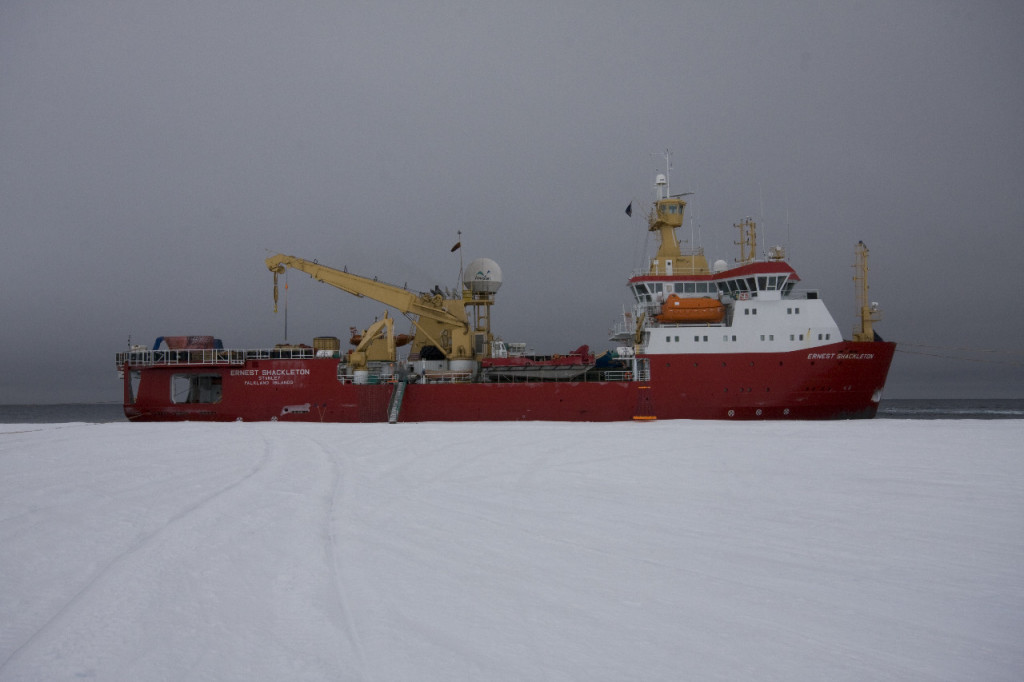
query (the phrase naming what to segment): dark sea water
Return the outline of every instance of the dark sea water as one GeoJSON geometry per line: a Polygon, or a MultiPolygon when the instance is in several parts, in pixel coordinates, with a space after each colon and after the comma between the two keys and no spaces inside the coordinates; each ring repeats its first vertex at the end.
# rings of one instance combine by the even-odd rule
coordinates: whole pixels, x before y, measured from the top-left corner
{"type": "Polygon", "coordinates": [[[882,399],[876,418],[885,419],[1024,419],[1024,399],[882,399]]]}
{"type": "MultiPolygon", "coordinates": [[[[1024,399],[884,399],[881,403],[877,419],[1024,419],[1024,399]]],[[[62,423],[73,422],[104,423],[125,421],[121,403],[100,403],[96,404],[13,405],[0,405],[0,423],[62,423]]]]}
{"type": "Polygon", "coordinates": [[[121,403],[82,403],[78,404],[28,405],[0,405],[0,423],[58,423],[79,422],[96,423],[123,422],[127,421],[121,403]]]}

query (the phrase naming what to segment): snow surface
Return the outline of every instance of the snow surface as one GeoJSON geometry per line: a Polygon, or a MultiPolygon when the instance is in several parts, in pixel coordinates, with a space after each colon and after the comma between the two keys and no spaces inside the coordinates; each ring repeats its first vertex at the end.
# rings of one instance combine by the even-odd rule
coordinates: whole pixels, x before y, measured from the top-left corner
{"type": "Polygon", "coordinates": [[[818,423],[668,422],[612,424],[509,423],[364,425],[226,424],[0,424],[0,680],[946,680],[1021,680],[1024,674],[1024,421],[875,421],[818,423]]]}

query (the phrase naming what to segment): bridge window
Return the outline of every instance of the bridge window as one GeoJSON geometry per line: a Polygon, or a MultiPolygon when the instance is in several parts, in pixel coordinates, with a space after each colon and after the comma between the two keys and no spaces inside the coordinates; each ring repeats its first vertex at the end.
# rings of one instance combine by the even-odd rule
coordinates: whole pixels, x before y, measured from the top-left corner
{"type": "Polygon", "coordinates": [[[634,284],[634,294],[638,302],[651,302],[651,296],[645,284],[641,283],[634,284]]]}

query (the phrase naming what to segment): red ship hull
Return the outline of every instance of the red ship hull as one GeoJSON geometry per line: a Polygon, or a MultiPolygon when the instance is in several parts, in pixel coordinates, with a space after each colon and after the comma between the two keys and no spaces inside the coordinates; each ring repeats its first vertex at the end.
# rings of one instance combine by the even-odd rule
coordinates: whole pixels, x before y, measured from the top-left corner
{"type": "Polygon", "coordinates": [[[685,354],[648,355],[650,378],[645,381],[543,381],[514,383],[408,383],[396,415],[389,415],[389,403],[399,383],[361,384],[339,382],[337,358],[253,359],[233,365],[179,363],[138,366],[124,365],[125,416],[134,421],[218,421],[387,422],[390,416],[398,422],[547,420],[552,421],[616,421],[640,418],[675,419],[833,419],[874,417],[895,348],[893,342],[841,342],[806,350],[777,353],[685,354]],[[215,399],[198,403],[174,394],[176,383],[198,374],[217,387],[215,399]]]}

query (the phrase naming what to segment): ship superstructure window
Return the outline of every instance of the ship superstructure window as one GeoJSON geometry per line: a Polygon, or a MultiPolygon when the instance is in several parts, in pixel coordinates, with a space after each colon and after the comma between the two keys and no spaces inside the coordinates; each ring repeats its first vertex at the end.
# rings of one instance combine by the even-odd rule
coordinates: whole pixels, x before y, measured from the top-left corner
{"type": "Polygon", "coordinates": [[[787,294],[795,284],[787,282],[787,276],[783,275],[775,276],[761,276],[730,279],[717,282],[704,283],[700,282],[696,283],[696,289],[698,293],[705,290],[700,287],[704,284],[709,284],[708,292],[713,292],[717,290],[726,293],[741,291],[753,292],[758,291],[765,291],[782,290],[787,294]]]}
{"type": "Polygon", "coordinates": [[[207,404],[220,402],[222,395],[222,377],[218,374],[173,374],[171,382],[171,403],[207,404]]]}
{"type": "Polygon", "coordinates": [[[644,283],[636,283],[633,288],[635,297],[638,302],[651,302],[652,298],[648,289],[644,283]]]}

